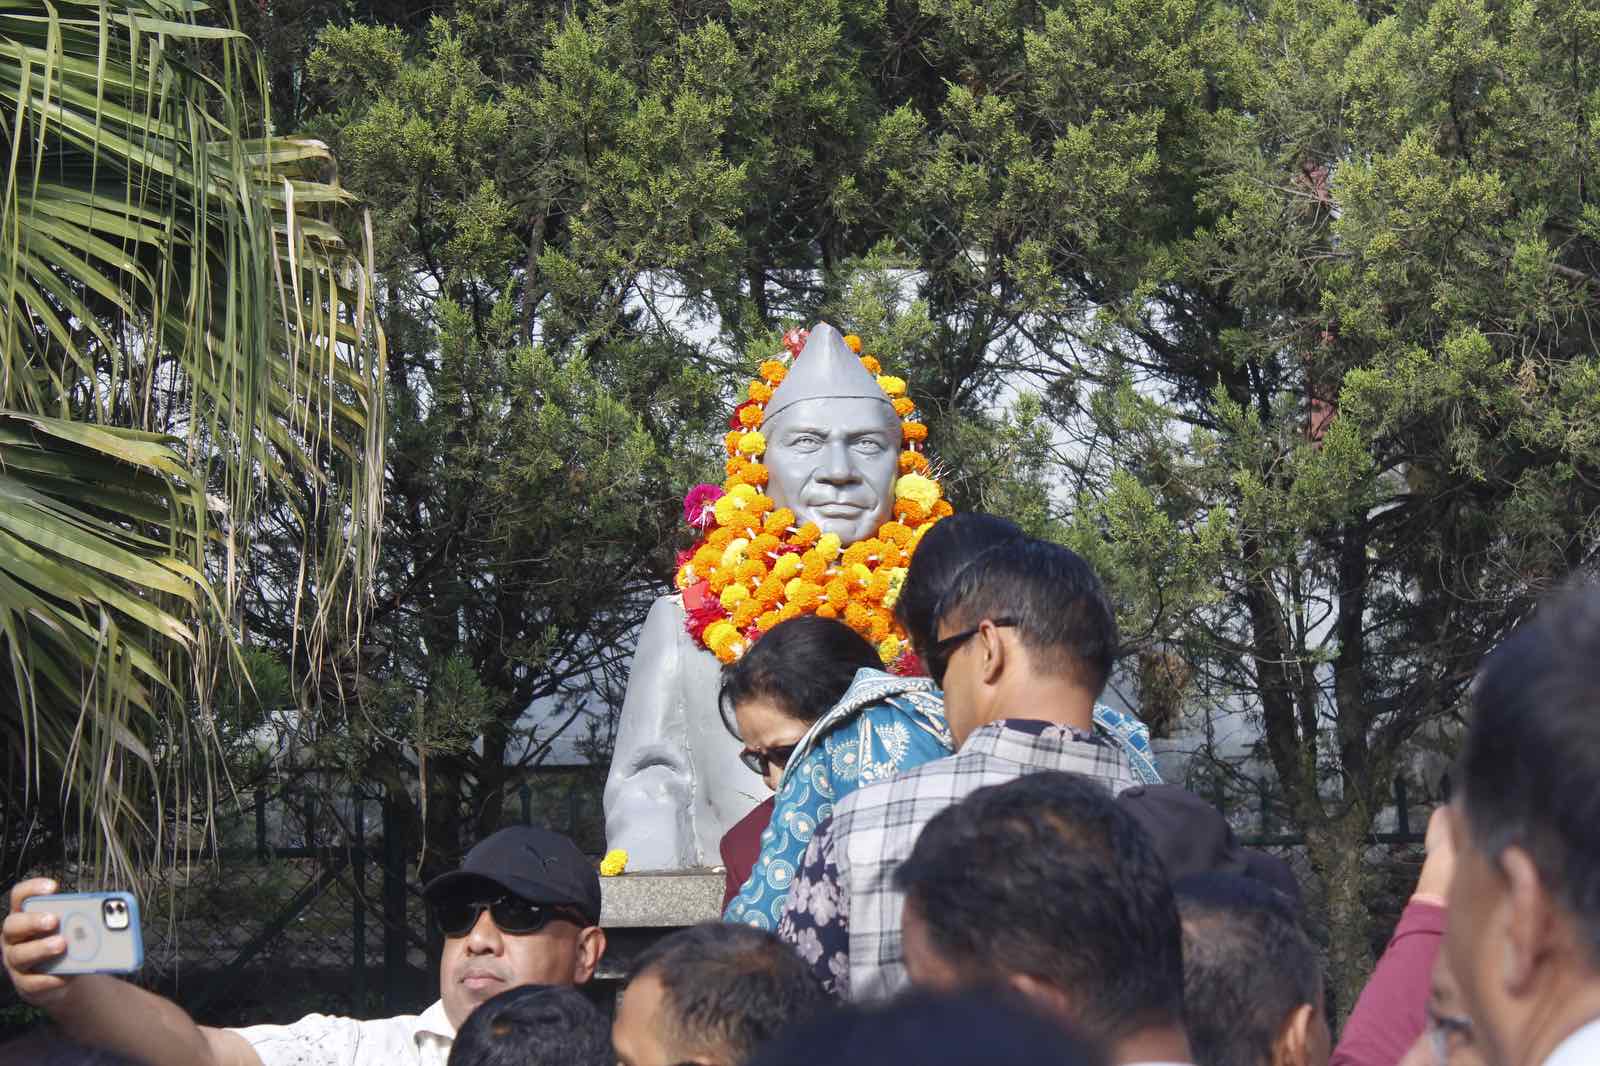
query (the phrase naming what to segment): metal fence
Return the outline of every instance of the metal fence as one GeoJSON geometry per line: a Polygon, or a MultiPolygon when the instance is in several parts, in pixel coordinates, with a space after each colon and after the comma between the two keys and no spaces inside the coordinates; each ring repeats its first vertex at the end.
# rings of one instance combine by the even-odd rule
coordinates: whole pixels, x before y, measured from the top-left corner
{"type": "MultiPolygon", "coordinates": [[[[216,843],[145,900],[146,967],[139,981],[173,998],[205,1024],[228,1025],[291,1021],[311,1011],[366,1017],[419,1010],[437,997],[436,955],[431,954],[420,887],[412,877],[417,855],[408,854],[381,797],[359,788],[336,797],[315,790],[255,793],[245,810],[220,819],[216,843]]],[[[511,795],[510,818],[566,833],[592,856],[604,851],[603,767],[541,767],[511,795]]],[[[1369,839],[1369,868],[1374,872],[1373,937],[1386,937],[1415,877],[1428,798],[1416,807],[1403,779],[1379,828],[1369,839]]],[[[1285,857],[1308,892],[1308,915],[1321,910],[1302,835],[1284,831],[1284,816],[1263,788],[1257,803],[1232,792],[1223,798],[1240,841],[1285,857]]],[[[5,1026],[4,989],[0,991],[0,1031],[5,1026]]]]}
{"type": "MultiPolygon", "coordinates": [[[[289,1021],[311,1011],[366,1016],[418,1010],[437,997],[436,956],[430,953],[424,905],[414,875],[417,856],[406,850],[393,813],[382,797],[358,788],[335,799],[315,790],[256,793],[246,811],[220,820],[216,846],[199,854],[145,903],[146,965],[140,981],[172,997],[204,1023],[221,1025],[289,1021]]],[[[515,790],[507,813],[512,819],[544,825],[570,836],[592,855],[603,851],[602,772],[590,767],[540,767],[515,790]]]]}

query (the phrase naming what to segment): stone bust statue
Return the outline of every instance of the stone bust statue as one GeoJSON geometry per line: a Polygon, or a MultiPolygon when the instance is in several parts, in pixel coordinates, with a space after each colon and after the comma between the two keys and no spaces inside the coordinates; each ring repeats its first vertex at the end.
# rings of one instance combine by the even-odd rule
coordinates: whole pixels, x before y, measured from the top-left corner
{"type": "MultiPolygon", "coordinates": [[[[742,745],[727,732],[717,706],[720,662],[689,637],[681,596],[658,598],[645,621],[634,657],[604,798],[608,847],[627,849],[630,870],[671,869],[716,865],[723,834],[767,795],[762,781],[737,759],[742,745]]],[[[771,475],[766,491],[777,506],[792,509],[799,523],[815,522],[824,533],[837,533],[844,546],[872,536],[891,517],[902,431],[900,419],[875,379],[832,325],[818,324],[766,407],[764,461],[771,475]]]]}

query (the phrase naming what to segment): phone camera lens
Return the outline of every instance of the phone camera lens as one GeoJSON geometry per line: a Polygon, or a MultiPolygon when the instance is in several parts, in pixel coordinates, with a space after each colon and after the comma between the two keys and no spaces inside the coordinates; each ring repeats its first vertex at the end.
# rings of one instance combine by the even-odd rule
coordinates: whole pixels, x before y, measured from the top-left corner
{"type": "Polygon", "coordinates": [[[130,924],[130,917],[127,905],[122,899],[108,899],[103,902],[102,909],[103,920],[106,927],[111,930],[116,931],[127,929],[130,924]]]}

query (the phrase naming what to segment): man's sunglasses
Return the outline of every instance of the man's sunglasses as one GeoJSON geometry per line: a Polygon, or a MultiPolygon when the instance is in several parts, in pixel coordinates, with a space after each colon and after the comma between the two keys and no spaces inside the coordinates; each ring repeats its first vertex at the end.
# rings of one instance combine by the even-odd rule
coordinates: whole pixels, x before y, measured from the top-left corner
{"type": "MultiPolygon", "coordinates": [[[[955,651],[981,631],[981,624],[936,641],[928,648],[923,658],[930,676],[938,687],[943,688],[945,675],[951,658],[955,651]]],[[[1018,623],[1017,619],[1008,616],[983,620],[997,627],[1015,627],[1018,623]]]]}
{"type": "Polygon", "coordinates": [[[500,932],[517,935],[536,933],[552,920],[565,919],[581,927],[593,924],[574,909],[555,905],[533,903],[507,893],[491,900],[476,899],[470,896],[448,897],[432,901],[431,908],[436,922],[447,937],[464,937],[470,933],[483,911],[487,910],[500,932]]]}
{"type": "Polygon", "coordinates": [[[759,775],[765,776],[770,766],[774,766],[781,772],[787,765],[798,745],[792,744],[768,749],[744,748],[740,753],[739,757],[746,767],[759,775]]]}

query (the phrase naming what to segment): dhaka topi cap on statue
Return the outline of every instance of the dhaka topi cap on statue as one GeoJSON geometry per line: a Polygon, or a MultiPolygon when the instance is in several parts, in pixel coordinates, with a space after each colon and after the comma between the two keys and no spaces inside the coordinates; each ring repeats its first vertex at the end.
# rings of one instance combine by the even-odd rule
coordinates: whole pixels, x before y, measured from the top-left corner
{"type": "Polygon", "coordinates": [[[601,906],[600,884],[595,867],[568,837],[537,826],[518,825],[501,829],[478,843],[468,852],[459,869],[437,877],[424,888],[424,895],[430,899],[456,885],[474,880],[488,880],[530,903],[574,906],[593,923],[599,922],[601,906]]]}
{"type": "Polygon", "coordinates": [[[868,371],[837,329],[822,321],[810,330],[806,343],[765,406],[766,421],[770,423],[784,409],[801,401],[821,399],[876,399],[890,406],[890,401],[872,373],[868,371]]]}

